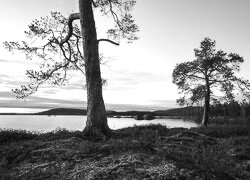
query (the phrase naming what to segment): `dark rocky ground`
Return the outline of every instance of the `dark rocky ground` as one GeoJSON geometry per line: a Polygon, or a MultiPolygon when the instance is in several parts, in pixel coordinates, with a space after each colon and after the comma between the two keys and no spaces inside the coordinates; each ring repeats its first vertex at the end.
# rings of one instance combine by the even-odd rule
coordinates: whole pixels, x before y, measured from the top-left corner
{"type": "Polygon", "coordinates": [[[175,129],[168,129],[159,125],[151,125],[149,126],[135,127],[118,130],[116,136],[107,140],[97,141],[91,141],[82,136],[82,133],[78,131],[72,132],[62,129],[57,130],[53,132],[42,134],[35,134],[30,132],[9,130],[2,130],[0,133],[0,174],[3,179],[81,179],[91,180],[136,179],[205,179],[250,179],[250,146],[247,131],[241,127],[231,127],[225,126],[221,127],[197,128],[189,130],[181,128],[175,129]]]}

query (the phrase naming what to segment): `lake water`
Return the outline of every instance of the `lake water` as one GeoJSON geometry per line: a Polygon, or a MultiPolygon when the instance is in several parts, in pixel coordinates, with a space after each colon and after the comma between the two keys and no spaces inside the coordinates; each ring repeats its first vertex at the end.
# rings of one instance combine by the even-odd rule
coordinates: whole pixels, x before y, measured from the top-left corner
{"type": "MultiPolygon", "coordinates": [[[[69,130],[81,130],[84,128],[86,121],[86,116],[52,116],[30,115],[0,115],[0,128],[2,129],[6,128],[7,129],[22,129],[34,131],[49,131],[54,130],[57,128],[65,128],[69,130]]],[[[118,129],[126,127],[131,127],[136,125],[155,124],[161,124],[170,128],[177,127],[182,127],[187,128],[196,127],[197,124],[189,121],[185,121],[180,119],[157,119],[150,121],[146,121],[144,120],[138,121],[131,118],[108,118],[108,124],[111,129],[118,129]]]]}

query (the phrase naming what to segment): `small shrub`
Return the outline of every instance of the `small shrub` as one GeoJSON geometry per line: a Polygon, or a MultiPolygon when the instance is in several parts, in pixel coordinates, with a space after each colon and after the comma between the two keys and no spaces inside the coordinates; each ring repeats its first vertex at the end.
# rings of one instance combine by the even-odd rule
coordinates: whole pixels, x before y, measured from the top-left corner
{"type": "Polygon", "coordinates": [[[239,136],[244,136],[248,134],[247,128],[245,126],[237,125],[211,125],[206,128],[205,127],[191,128],[190,131],[194,131],[200,133],[213,137],[220,138],[232,137],[239,136]]]}
{"type": "Polygon", "coordinates": [[[6,129],[0,129],[0,144],[16,141],[29,140],[33,139],[39,135],[37,134],[39,133],[30,131],[22,130],[6,129]]]}
{"type": "Polygon", "coordinates": [[[195,165],[195,166],[200,168],[202,172],[205,177],[212,176],[209,178],[213,178],[213,175],[217,177],[223,178],[223,179],[231,175],[229,175],[233,170],[235,166],[234,161],[231,157],[227,155],[228,150],[233,146],[232,141],[225,141],[222,143],[220,143],[212,145],[201,144],[198,142],[193,145],[192,150],[191,160],[195,165]]]}
{"type": "Polygon", "coordinates": [[[56,128],[56,129],[50,132],[40,134],[40,135],[35,138],[37,140],[50,140],[65,139],[73,137],[83,138],[84,137],[82,132],[80,131],[70,131],[65,128],[56,128]]]}

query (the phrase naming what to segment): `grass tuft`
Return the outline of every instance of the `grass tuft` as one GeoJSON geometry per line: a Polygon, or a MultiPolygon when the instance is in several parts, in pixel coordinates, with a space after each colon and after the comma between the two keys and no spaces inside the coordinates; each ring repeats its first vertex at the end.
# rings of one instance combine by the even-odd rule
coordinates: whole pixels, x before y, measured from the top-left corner
{"type": "Polygon", "coordinates": [[[38,136],[39,135],[35,132],[23,130],[6,129],[0,129],[0,144],[2,144],[8,142],[13,142],[17,141],[30,140],[38,136]]]}
{"type": "Polygon", "coordinates": [[[191,128],[190,131],[194,131],[195,132],[204,134],[212,137],[219,138],[235,137],[238,136],[246,136],[248,134],[248,130],[247,127],[240,125],[209,125],[207,128],[203,127],[199,127],[191,128]]]}

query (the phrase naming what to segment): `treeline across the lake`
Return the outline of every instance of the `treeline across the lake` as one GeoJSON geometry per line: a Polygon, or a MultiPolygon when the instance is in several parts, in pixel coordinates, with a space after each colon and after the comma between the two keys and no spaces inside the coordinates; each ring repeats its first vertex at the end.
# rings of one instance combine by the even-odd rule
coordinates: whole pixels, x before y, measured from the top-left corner
{"type": "MultiPolygon", "coordinates": [[[[227,102],[223,103],[217,102],[210,105],[210,122],[215,122],[219,124],[223,124],[233,120],[235,124],[239,122],[239,123],[243,123],[246,118],[250,117],[250,103],[240,103],[236,101],[227,102]]],[[[152,111],[107,111],[107,115],[110,117],[129,117],[134,118],[132,117],[142,116],[146,114],[153,117],[157,117],[168,116],[172,118],[184,118],[194,120],[199,123],[201,121],[204,109],[202,106],[187,106],[185,107],[172,109],[152,111]]],[[[86,110],[80,109],[57,108],[34,114],[38,115],[86,115],[86,110]]]]}
{"type": "Polygon", "coordinates": [[[239,103],[236,101],[232,101],[234,102],[226,103],[222,103],[224,104],[218,103],[214,105],[211,105],[210,112],[212,116],[224,116],[233,118],[242,117],[249,117],[250,115],[250,103],[239,103]]]}
{"type": "MultiPolygon", "coordinates": [[[[244,123],[244,119],[245,120],[250,117],[250,103],[240,103],[236,101],[231,101],[233,102],[227,102],[223,103],[217,102],[216,104],[212,104],[210,107],[210,111],[209,112],[210,116],[210,120],[215,121],[217,122],[215,123],[226,123],[230,121],[239,122],[240,124],[240,122],[244,123]]],[[[187,106],[187,107],[172,109],[165,111],[157,111],[158,116],[159,115],[177,116],[188,117],[192,117],[192,119],[194,119],[198,122],[202,119],[203,111],[204,111],[203,107],[199,106],[187,106]]]]}

